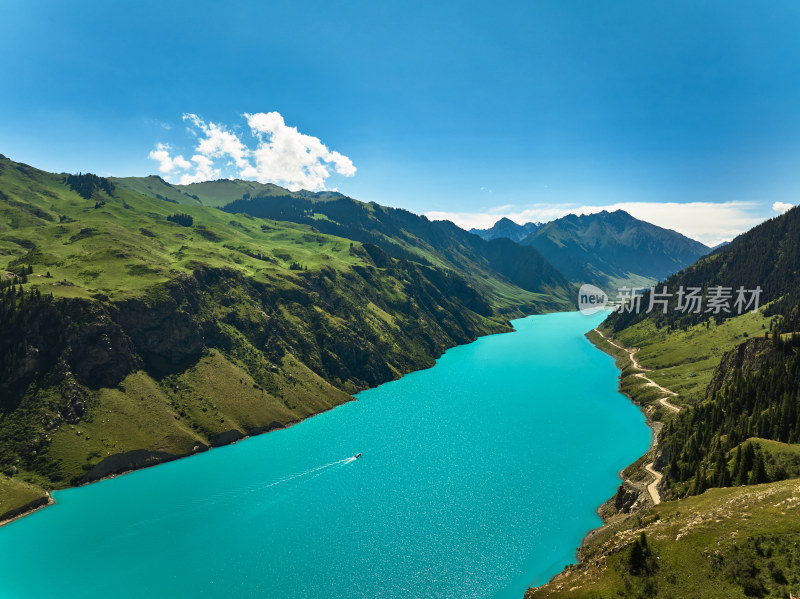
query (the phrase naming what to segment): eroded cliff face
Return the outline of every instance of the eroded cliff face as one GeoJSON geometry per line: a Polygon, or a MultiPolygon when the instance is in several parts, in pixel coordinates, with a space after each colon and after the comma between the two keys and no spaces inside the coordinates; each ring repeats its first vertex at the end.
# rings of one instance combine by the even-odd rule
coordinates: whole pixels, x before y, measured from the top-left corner
{"type": "Polygon", "coordinates": [[[453,275],[406,261],[386,258],[384,268],[370,266],[343,272],[325,269],[257,281],[230,270],[202,268],[153,289],[140,298],[117,301],[42,298],[28,295],[8,300],[2,313],[3,329],[11,335],[0,346],[4,376],[0,380],[0,469],[11,475],[20,471],[33,473],[58,486],[92,480],[113,473],[161,462],[294,422],[345,401],[353,393],[428,366],[448,347],[474,340],[478,335],[510,329],[468,285],[453,275]],[[131,426],[158,432],[132,441],[124,431],[131,426]],[[104,439],[102,447],[89,440],[89,429],[104,439]],[[81,435],[87,446],[64,441],[81,435]],[[144,377],[147,383],[130,383],[132,377],[144,377]]]}
{"type": "Polygon", "coordinates": [[[777,356],[770,340],[762,338],[751,338],[725,353],[716,369],[706,390],[706,398],[711,397],[729,383],[736,372],[746,375],[757,371],[765,364],[771,363],[777,356]]]}

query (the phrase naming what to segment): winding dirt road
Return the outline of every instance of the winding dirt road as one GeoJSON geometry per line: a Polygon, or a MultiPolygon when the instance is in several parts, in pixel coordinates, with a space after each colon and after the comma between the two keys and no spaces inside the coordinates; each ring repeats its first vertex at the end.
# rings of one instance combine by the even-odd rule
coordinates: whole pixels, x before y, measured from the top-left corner
{"type": "MultiPolygon", "coordinates": [[[[597,327],[594,331],[598,333],[604,340],[627,353],[634,368],[641,371],[632,375],[641,378],[646,386],[654,386],[666,395],[658,399],[658,403],[677,414],[682,409],[668,400],[668,397],[674,397],[678,394],[662,386],[651,379],[645,374],[650,370],[642,367],[635,356],[640,348],[627,348],[606,337],[597,327]]],[[[663,475],[654,468],[654,462],[650,462],[644,466],[645,470],[654,477],[654,481],[647,486],[647,490],[651,497],[655,506],[662,502],[657,488],[663,477],[663,475]]]]}
{"type": "Polygon", "coordinates": [[[650,462],[643,467],[654,477],[654,481],[647,486],[647,489],[655,505],[658,505],[661,501],[660,495],[657,488],[663,477],[661,473],[654,469],[654,463],[650,462]]]}
{"type": "MultiPolygon", "coordinates": [[[[643,372],[635,373],[632,375],[641,378],[646,386],[652,386],[658,389],[667,396],[678,396],[676,393],[662,386],[654,381],[645,374],[649,369],[642,366],[635,357],[640,348],[627,348],[606,337],[599,329],[594,329],[605,341],[626,352],[629,356],[634,368],[643,372]]],[[[663,397],[658,400],[660,404],[676,413],[680,411],[680,407],[668,401],[667,397],[663,397]]]]}

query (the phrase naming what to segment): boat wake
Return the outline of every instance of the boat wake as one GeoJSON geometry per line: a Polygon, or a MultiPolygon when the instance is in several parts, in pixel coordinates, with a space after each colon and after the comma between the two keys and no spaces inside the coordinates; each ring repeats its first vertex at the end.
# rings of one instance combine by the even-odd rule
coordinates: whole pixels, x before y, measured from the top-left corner
{"type": "MultiPolygon", "coordinates": [[[[328,472],[357,460],[361,455],[352,456],[271,481],[254,483],[195,498],[188,502],[175,504],[169,509],[145,518],[141,518],[131,522],[127,529],[135,529],[144,526],[151,526],[158,522],[172,519],[179,515],[184,519],[190,514],[197,513],[207,510],[210,506],[227,503],[234,505],[243,505],[242,499],[248,495],[259,494],[255,500],[262,508],[268,506],[289,496],[298,489],[312,480],[328,472]]],[[[120,530],[118,536],[125,536],[125,530],[120,530]]]]}
{"type": "Polygon", "coordinates": [[[291,481],[312,475],[316,475],[311,478],[314,478],[323,472],[336,466],[350,463],[356,460],[357,456],[353,456],[340,460],[290,476],[265,484],[260,485],[255,490],[265,489],[290,482],[291,481]]]}

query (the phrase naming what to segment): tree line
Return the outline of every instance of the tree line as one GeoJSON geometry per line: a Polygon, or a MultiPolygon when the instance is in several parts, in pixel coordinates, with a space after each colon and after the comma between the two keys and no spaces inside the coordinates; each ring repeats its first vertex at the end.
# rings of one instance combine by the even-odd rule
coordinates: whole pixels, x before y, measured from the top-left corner
{"type": "Polygon", "coordinates": [[[68,174],[63,181],[74,191],[86,199],[91,199],[96,190],[103,191],[109,195],[113,195],[115,188],[114,184],[106,178],[90,173],[80,173],[76,174],[68,174]]]}
{"type": "Polygon", "coordinates": [[[724,384],[710,387],[707,400],[695,407],[683,411],[667,426],[663,442],[669,453],[669,463],[665,474],[675,490],[689,495],[698,494],[709,488],[763,483],[786,478],[789,474],[767,454],[752,443],[743,443],[753,437],[793,444],[800,442],[800,333],[786,335],[765,333],[769,340],[755,339],[748,342],[757,352],[762,363],[756,371],[733,367],[724,384]]]}

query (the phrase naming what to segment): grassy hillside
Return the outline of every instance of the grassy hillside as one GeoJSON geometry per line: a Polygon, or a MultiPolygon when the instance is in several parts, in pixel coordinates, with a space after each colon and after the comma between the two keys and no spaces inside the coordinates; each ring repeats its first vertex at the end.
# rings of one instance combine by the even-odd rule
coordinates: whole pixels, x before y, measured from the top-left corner
{"type": "Polygon", "coordinates": [[[749,338],[761,336],[770,328],[770,319],[764,316],[763,309],[756,313],[747,313],[738,318],[726,320],[718,325],[714,322],[671,331],[663,327],[659,328],[653,320],[645,320],[618,333],[615,338],[625,346],[639,348],[636,356],[641,365],[651,370],[649,375],[653,380],[679,394],[676,402],[686,405],[698,404],[705,397],[706,389],[724,354],[749,338]]]}
{"type": "Polygon", "coordinates": [[[331,198],[309,194],[301,200],[293,196],[261,196],[238,200],[224,207],[225,211],[306,224],[326,233],[345,237],[379,247],[394,258],[406,259],[455,271],[495,305],[512,309],[525,304],[518,299],[509,300],[517,288],[536,294],[539,303],[546,302],[555,310],[574,305],[577,290],[535,249],[522,247],[504,238],[487,242],[447,221],[430,221],[426,218],[401,209],[388,208],[374,203],[367,204],[347,197],[331,198]]]}
{"type": "Polygon", "coordinates": [[[364,261],[351,248],[351,241],[316,233],[304,226],[258,220],[197,206],[175,206],[160,200],[139,195],[122,188],[115,189],[113,197],[102,191],[96,191],[90,199],[81,197],[67,186],[62,175],[50,174],[0,158],[0,267],[11,273],[23,266],[34,265],[34,272],[28,283],[43,293],[52,293],[58,297],[92,297],[99,294],[115,299],[139,295],[154,284],[170,280],[180,273],[191,273],[197,265],[231,268],[265,282],[274,274],[285,274],[293,263],[305,268],[318,269],[326,266],[341,271],[364,261]],[[167,217],[178,212],[190,215],[194,220],[193,226],[187,227],[168,221],[167,217]]]}
{"type": "Polygon", "coordinates": [[[43,489],[27,482],[23,481],[18,478],[11,478],[0,473],[0,522],[13,517],[28,510],[44,505],[48,502],[49,498],[43,489]]]}
{"type": "Polygon", "coordinates": [[[754,597],[784,598],[800,592],[800,481],[790,480],[763,485],[710,490],[699,496],[660,504],[645,514],[630,517],[619,529],[606,531],[581,550],[582,565],[570,567],[545,586],[527,591],[526,599],[552,598],[591,599],[623,597],[720,599],[754,597]],[[643,552],[633,548],[638,543],[641,549],[641,534],[645,535],[647,549],[643,552]]]}
{"type": "Polygon", "coordinates": [[[765,469],[768,477],[774,480],[779,480],[789,478],[800,478],[800,443],[786,443],[778,441],[753,437],[745,441],[728,451],[726,456],[730,470],[734,470],[736,466],[736,455],[741,446],[743,451],[747,451],[747,446],[752,444],[754,453],[759,453],[763,456],[765,463],[765,469]]]}
{"type": "Polygon", "coordinates": [[[755,438],[750,441],[757,445],[760,450],[770,456],[770,460],[785,471],[787,476],[791,478],[800,478],[800,444],[789,444],[771,440],[755,438]]]}
{"type": "Polygon", "coordinates": [[[234,201],[252,197],[290,196],[296,199],[301,199],[310,196],[321,199],[330,199],[344,197],[340,194],[335,192],[312,193],[308,192],[289,192],[285,189],[273,184],[264,184],[254,181],[223,179],[185,185],[171,184],[156,175],[146,177],[118,177],[109,179],[118,186],[141,194],[170,202],[187,205],[200,205],[210,207],[222,207],[234,201]]]}
{"type": "MultiPolygon", "coordinates": [[[[458,269],[445,264],[435,252],[422,252],[417,260],[390,255],[378,246],[320,232],[315,226],[227,213],[182,195],[181,204],[152,195],[169,187],[153,177],[148,195],[93,175],[53,175],[0,156],[0,400],[0,471],[4,475],[2,514],[20,508],[45,489],[60,488],[187,455],[252,434],[286,426],[350,399],[350,394],[431,365],[445,349],[484,334],[509,330],[507,316],[571,305],[564,286],[559,297],[523,289],[483,263],[480,270],[486,296],[463,276],[467,256],[458,269]]],[[[519,265],[518,278],[537,278],[519,265]]],[[[308,201],[302,193],[290,195],[298,202],[308,201]]],[[[204,190],[226,186],[218,181],[204,190]]]]}

